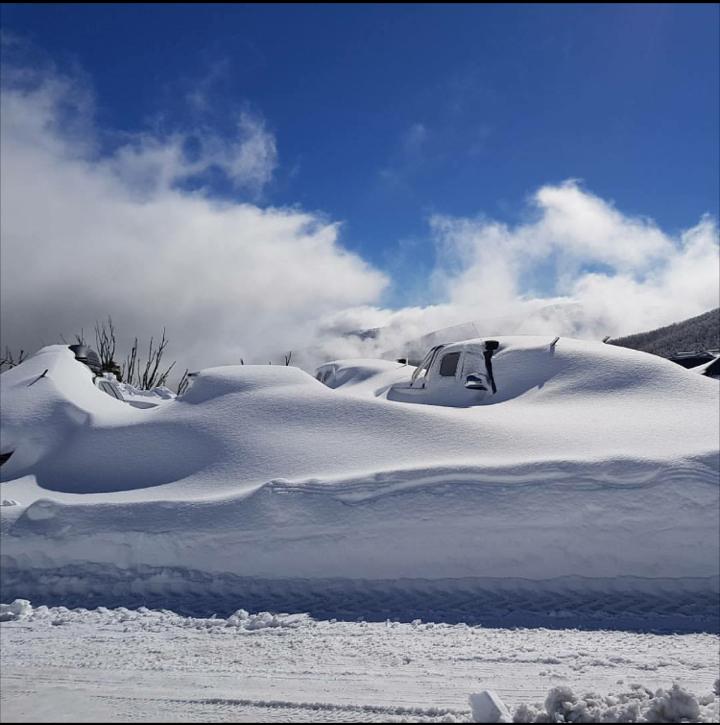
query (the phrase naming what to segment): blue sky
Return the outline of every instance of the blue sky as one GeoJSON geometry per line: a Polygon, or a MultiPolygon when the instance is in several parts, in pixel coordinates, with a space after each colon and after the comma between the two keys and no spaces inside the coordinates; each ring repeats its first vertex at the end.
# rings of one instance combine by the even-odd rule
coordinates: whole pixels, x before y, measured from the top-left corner
{"type": "MultiPolygon", "coordinates": [[[[517,226],[535,213],[527,202],[540,188],[572,179],[630,217],[648,217],[671,238],[696,224],[706,212],[717,219],[719,191],[719,11],[717,5],[336,5],[2,5],[2,32],[24,42],[23,63],[42,65],[83,80],[94,96],[94,122],[105,154],[137,134],[184,134],[184,151],[192,158],[194,133],[212,133],[216,139],[233,138],[240,114],[260,121],[276,146],[277,161],[267,179],[251,188],[235,186],[213,167],[178,182],[188,190],[202,186],[210,196],[274,207],[294,207],[343,224],[339,243],[391,278],[381,302],[391,307],[430,302],[417,296],[437,265],[437,239],[433,239],[431,220],[443,217],[470,219],[488,218],[517,226]]],[[[540,288],[549,256],[534,267],[535,286],[540,288]]],[[[602,260],[592,259],[586,269],[602,269],[602,260]]]]}
{"type": "Polygon", "coordinates": [[[579,177],[600,196],[613,199],[626,212],[649,215],[669,229],[681,228],[705,212],[718,213],[718,5],[506,6],[389,5],[383,6],[136,6],[4,5],[2,28],[27,37],[60,64],[79,64],[96,90],[99,122],[105,128],[136,131],[162,119],[169,127],[193,125],[198,115],[186,97],[195,87],[208,96],[207,120],[219,128],[235,109],[249,105],[264,116],[277,138],[280,166],[264,198],[274,204],[298,203],[347,222],[345,242],[381,265],[384,251],[402,238],[422,235],[428,213],[472,214],[480,211],[501,218],[516,215],[524,196],[541,184],[579,177]]]}

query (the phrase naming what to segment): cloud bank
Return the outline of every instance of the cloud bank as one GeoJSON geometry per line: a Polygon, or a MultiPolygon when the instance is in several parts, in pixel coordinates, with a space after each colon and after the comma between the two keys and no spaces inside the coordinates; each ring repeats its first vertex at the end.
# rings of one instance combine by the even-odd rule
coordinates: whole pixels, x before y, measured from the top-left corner
{"type": "Polygon", "coordinates": [[[675,236],[662,231],[651,219],[628,216],[582,187],[578,181],[569,180],[561,184],[544,186],[529,198],[525,222],[512,226],[485,217],[459,218],[437,215],[429,220],[438,262],[428,282],[428,295],[439,301],[433,305],[392,310],[370,308],[343,310],[324,322],[324,340],[316,357],[397,355],[418,354],[417,346],[406,344],[435,330],[457,326],[423,344],[471,336],[507,334],[544,334],[596,339],[645,331],[691,317],[720,306],[720,250],[717,223],[708,216],[675,236]],[[339,337],[339,332],[366,327],[379,328],[373,337],[339,337]]]}
{"type": "Polygon", "coordinates": [[[236,139],[226,140],[196,129],[193,156],[183,151],[190,134],[130,136],[109,153],[98,154],[91,104],[72,82],[53,74],[22,74],[4,78],[1,103],[1,304],[3,344],[30,350],[93,326],[93,321],[111,313],[120,331],[146,338],[167,326],[174,354],[189,366],[239,362],[240,357],[266,359],[266,355],[302,345],[312,333],[312,321],[320,315],[377,300],[387,282],[384,275],[338,245],[339,225],[318,215],[294,209],[262,208],[253,203],[212,200],[201,188],[188,192],[183,183],[213,167],[235,187],[256,190],[269,181],[276,161],[275,142],[260,120],[240,114],[236,139]]]}
{"type": "Polygon", "coordinates": [[[522,221],[512,226],[486,217],[461,218],[436,215],[429,219],[428,234],[438,262],[427,282],[427,306],[387,310],[380,305],[389,277],[340,245],[340,223],[297,208],[262,207],[257,201],[278,163],[276,140],[258,114],[238,113],[234,137],[220,136],[207,126],[169,134],[147,133],[123,136],[109,145],[94,122],[92,93],[77,81],[53,72],[31,72],[6,63],[3,68],[0,171],[0,304],[2,345],[33,350],[76,332],[111,313],[121,333],[146,338],[167,326],[172,356],[189,367],[275,359],[286,349],[306,351],[296,359],[309,366],[323,358],[382,354],[437,328],[474,320],[478,334],[543,333],[597,338],[641,331],[698,314],[719,305],[718,228],[709,216],[676,235],[663,231],[651,219],[629,216],[573,180],[541,187],[529,199],[522,221]],[[241,201],[214,199],[202,183],[205,173],[220,174],[241,201]],[[373,336],[348,333],[379,327],[373,336]]]}

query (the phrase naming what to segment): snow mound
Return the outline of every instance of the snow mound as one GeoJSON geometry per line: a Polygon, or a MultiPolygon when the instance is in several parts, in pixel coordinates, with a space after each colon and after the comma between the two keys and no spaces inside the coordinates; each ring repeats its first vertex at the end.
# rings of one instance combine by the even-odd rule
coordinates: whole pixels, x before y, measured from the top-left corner
{"type": "Polygon", "coordinates": [[[538,582],[570,577],[587,589],[599,581],[643,581],[643,593],[688,585],[716,593],[720,571],[717,545],[720,391],[714,382],[659,358],[623,348],[562,338],[553,349],[546,338],[501,337],[493,362],[499,395],[491,403],[466,408],[402,403],[386,399],[389,386],[414,368],[385,361],[337,361],[331,364],[334,390],[297,368],[281,366],[230,366],[199,371],[187,393],[145,410],[114,400],[94,386],[91,373],[64,346],[51,346],[0,376],[2,453],[13,453],[1,468],[3,494],[24,505],[0,507],[3,578],[36,583],[78,570],[86,579],[129,574],[139,581],[156,580],[147,571],[185,572],[191,585],[197,573],[271,581],[347,579],[352,582],[466,580],[497,582],[511,578],[538,582]]]}
{"type": "Polygon", "coordinates": [[[348,359],[331,361],[320,366],[316,372],[316,378],[320,380],[328,387],[332,389],[342,388],[345,393],[370,397],[382,395],[393,384],[399,382],[408,382],[415,368],[409,365],[385,360],[369,359],[348,359]]]}
{"type": "Polygon", "coordinates": [[[237,393],[250,393],[270,388],[275,389],[282,386],[305,385],[315,389],[318,385],[308,374],[295,367],[262,365],[240,365],[205,369],[195,374],[190,389],[182,396],[183,402],[196,404],[209,401],[222,396],[237,393]]]}

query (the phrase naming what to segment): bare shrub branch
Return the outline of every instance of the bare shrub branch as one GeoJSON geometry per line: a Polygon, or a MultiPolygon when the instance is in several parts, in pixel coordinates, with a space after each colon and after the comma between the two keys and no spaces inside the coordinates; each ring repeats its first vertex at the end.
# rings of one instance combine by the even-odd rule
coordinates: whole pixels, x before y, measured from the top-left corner
{"type": "Polygon", "coordinates": [[[97,351],[100,358],[103,369],[109,369],[115,365],[114,357],[116,348],[116,334],[114,325],[110,316],[107,319],[107,325],[103,320],[102,324],[96,321],[95,326],[95,332],[97,351]]]}
{"type": "Polygon", "coordinates": [[[122,368],[122,376],[125,381],[131,385],[135,385],[136,380],[137,368],[139,367],[138,356],[138,338],[135,336],[133,344],[122,368]]]}
{"type": "MultiPolygon", "coordinates": [[[[166,331],[163,327],[162,337],[160,342],[156,348],[153,347],[153,339],[151,336],[148,352],[148,357],[142,377],[140,387],[147,390],[157,386],[159,366],[163,356],[164,351],[168,343],[166,336],[166,331]]],[[[166,379],[172,365],[163,375],[166,379]]]]}
{"type": "Polygon", "coordinates": [[[177,386],[176,393],[179,396],[183,394],[187,389],[189,385],[189,369],[186,368],[177,386]]]}
{"type": "Polygon", "coordinates": [[[161,364],[164,352],[169,342],[166,337],[166,331],[164,328],[160,342],[156,346],[154,337],[150,337],[147,358],[143,364],[139,354],[139,346],[138,337],[134,338],[133,344],[122,368],[122,377],[128,383],[140,389],[147,390],[167,384],[168,378],[176,363],[174,360],[168,368],[161,372],[161,364]]]}
{"type": "Polygon", "coordinates": [[[6,368],[10,369],[22,363],[27,356],[22,348],[17,356],[6,345],[5,353],[1,359],[0,357],[0,371],[6,368]]]}

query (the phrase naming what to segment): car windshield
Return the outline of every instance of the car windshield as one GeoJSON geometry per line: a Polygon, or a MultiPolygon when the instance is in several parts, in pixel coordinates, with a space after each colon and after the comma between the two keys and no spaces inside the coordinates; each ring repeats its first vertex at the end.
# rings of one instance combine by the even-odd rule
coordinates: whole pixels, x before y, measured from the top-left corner
{"type": "Polygon", "coordinates": [[[437,352],[442,349],[445,345],[440,345],[432,348],[428,353],[412,375],[411,380],[411,385],[418,379],[424,376],[427,372],[432,364],[437,352]]]}

